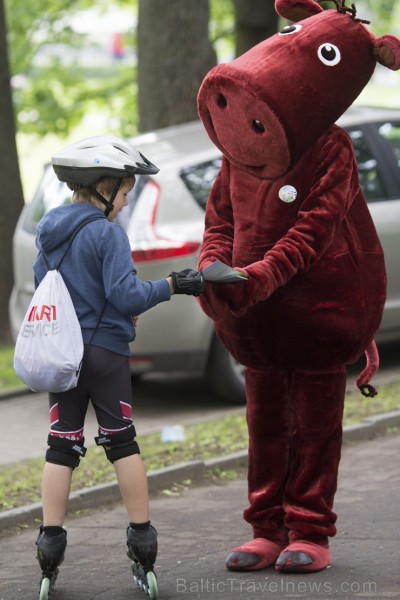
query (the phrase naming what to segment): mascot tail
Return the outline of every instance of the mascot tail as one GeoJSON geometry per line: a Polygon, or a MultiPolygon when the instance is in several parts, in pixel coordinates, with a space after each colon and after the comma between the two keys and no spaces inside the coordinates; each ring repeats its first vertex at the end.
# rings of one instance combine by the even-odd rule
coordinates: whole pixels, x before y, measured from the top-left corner
{"type": "Polygon", "coordinates": [[[369,380],[375,375],[379,367],[379,357],[378,350],[376,344],[373,339],[365,351],[366,359],[367,363],[365,368],[358,377],[356,381],[356,385],[359,389],[362,394],[367,397],[374,397],[377,393],[376,389],[371,385],[369,384],[369,380]]]}

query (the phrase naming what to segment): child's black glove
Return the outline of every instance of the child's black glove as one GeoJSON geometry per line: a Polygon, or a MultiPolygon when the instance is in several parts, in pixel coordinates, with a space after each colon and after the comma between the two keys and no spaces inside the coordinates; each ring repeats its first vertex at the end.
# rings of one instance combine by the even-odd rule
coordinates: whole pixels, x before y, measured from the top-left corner
{"type": "Polygon", "coordinates": [[[202,273],[191,269],[185,269],[179,272],[173,272],[169,275],[173,279],[174,294],[182,294],[198,296],[205,290],[205,282],[202,273]]]}

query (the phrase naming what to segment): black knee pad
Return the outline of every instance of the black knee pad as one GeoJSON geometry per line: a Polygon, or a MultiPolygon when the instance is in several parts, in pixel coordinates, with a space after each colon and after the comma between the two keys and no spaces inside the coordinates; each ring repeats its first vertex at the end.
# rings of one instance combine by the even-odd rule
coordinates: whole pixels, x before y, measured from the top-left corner
{"type": "Polygon", "coordinates": [[[54,436],[50,434],[48,437],[48,443],[49,447],[46,453],[46,461],[55,464],[71,467],[74,469],[79,466],[80,458],[85,456],[86,452],[86,448],[84,446],[84,439],[82,442],[71,440],[67,438],[54,436]]]}
{"type": "Polygon", "coordinates": [[[130,427],[117,433],[100,435],[94,439],[98,446],[103,446],[108,460],[112,463],[119,459],[136,454],[140,454],[139,446],[135,440],[136,432],[134,427],[132,424],[130,427]]]}

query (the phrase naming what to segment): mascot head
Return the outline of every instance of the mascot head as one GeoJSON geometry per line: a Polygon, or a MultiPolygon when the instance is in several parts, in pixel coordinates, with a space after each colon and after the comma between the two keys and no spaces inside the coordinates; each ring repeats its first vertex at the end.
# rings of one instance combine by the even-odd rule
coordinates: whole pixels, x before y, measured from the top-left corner
{"type": "Polygon", "coordinates": [[[367,29],[364,21],[358,18],[354,5],[347,7],[344,0],[333,0],[334,8],[324,11],[318,3],[312,0],[276,0],[275,8],[279,15],[293,22],[278,33],[231,62],[214,67],[204,79],[198,95],[199,114],[212,141],[233,164],[260,178],[275,178],[286,173],[313,144],[345,111],[355,100],[371,78],[377,62],[393,70],[400,69],[400,41],[390,34],[376,39],[367,29]]]}

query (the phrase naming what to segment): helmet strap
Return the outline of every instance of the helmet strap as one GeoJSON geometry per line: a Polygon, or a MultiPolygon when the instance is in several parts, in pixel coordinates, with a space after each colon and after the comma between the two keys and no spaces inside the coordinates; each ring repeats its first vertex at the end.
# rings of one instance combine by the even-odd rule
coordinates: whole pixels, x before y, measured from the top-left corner
{"type": "Polygon", "coordinates": [[[96,197],[101,203],[105,205],[106,208],[104,212],[105,216],[107,217],[113,209],[113,203],[122,183],[122,178],[118,178],[116,182],[114,189],[109,200],[105,198],[99,193],[97,189],[92,186],[88,186],[88,188],[96,197]]]}

